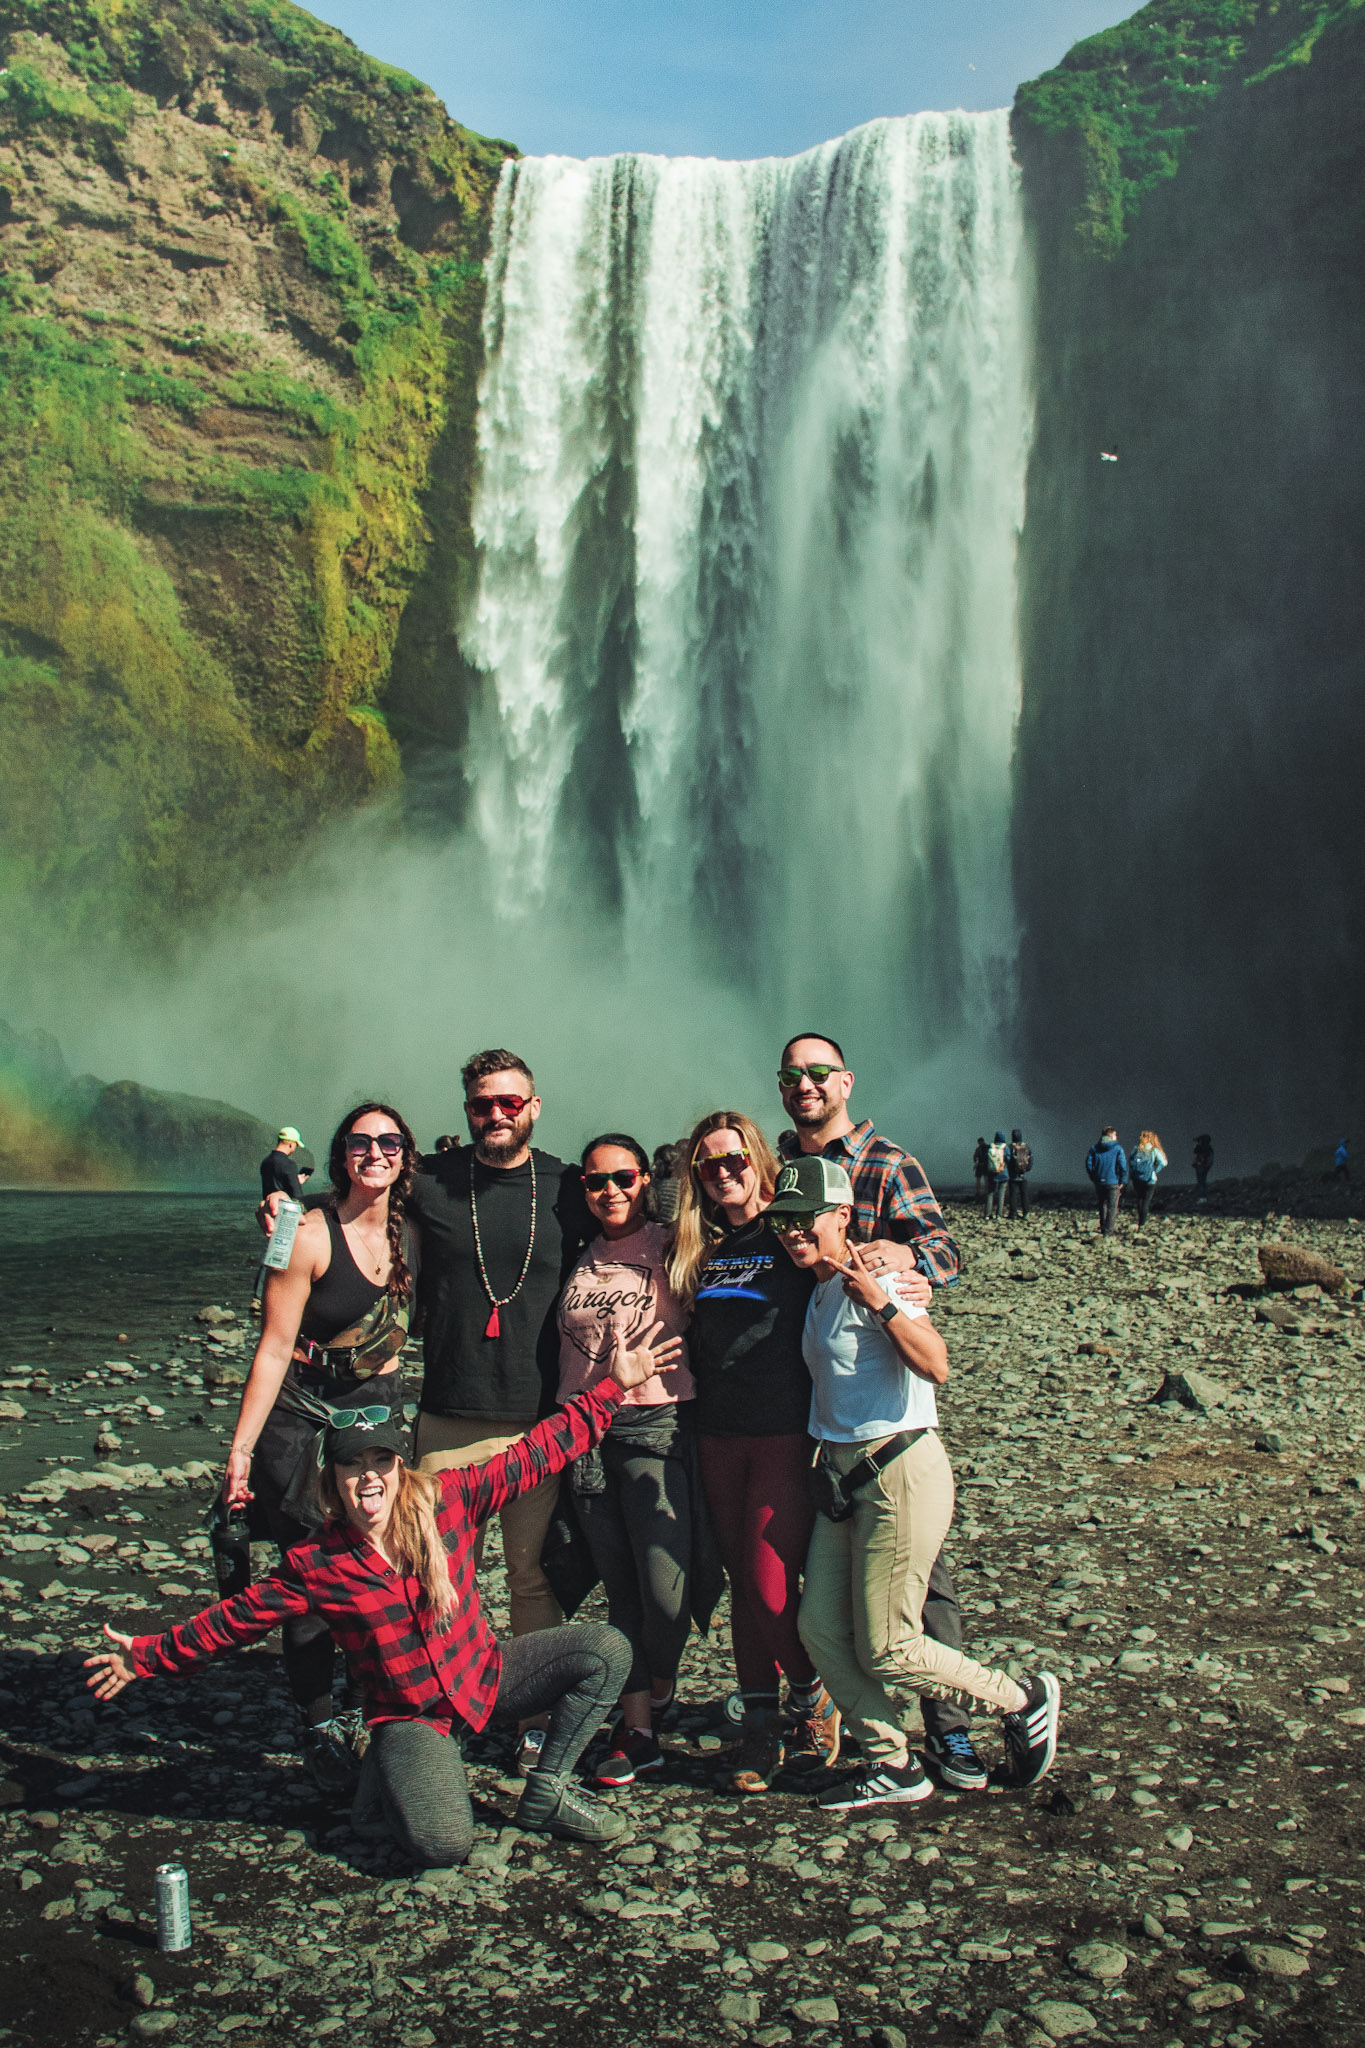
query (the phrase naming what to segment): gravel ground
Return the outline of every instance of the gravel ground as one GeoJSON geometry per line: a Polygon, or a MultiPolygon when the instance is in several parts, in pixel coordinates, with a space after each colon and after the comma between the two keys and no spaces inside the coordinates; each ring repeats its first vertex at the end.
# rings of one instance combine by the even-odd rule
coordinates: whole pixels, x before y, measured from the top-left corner
{"type": "MultiPolygon", "coordinates": [[[[634,1831],[608,1852],[541,1842],[506,1825],[517,1791],[498,1741],[470,1746],[481,1832],[468,1870],[416,1879],[358,1840],[303,1778],[275,1649],[257,1648],[181,1682],[144,1682],[108,1709],[88,1705],[77,1660],[105,1614],[135,1631],[194,1611],[210,1586],[203,1523],[224,1415],[206,1415],[182,1464],[96,1460],[85,1439],[104,1426],[144,1449],[211,1398],[231,1401],[241,1322],[168,1322],[162,1343],[96,1367],[15,1367],[1,1389],[11,1450],[67,1427],[64,1463],[4,1496],[0,1940],[16,1961],[0,2043],[277,2043],[341,2036],[380,2048],[479,2042],[491,2028],[518,2041],[834,2043],[1148,2041],[1170,2048],[1365,2042],[1364,1844],[1359,1759],[1365,1728],[1358,1573],[1365,1556],[1362,1228],[1351,1220],[1177,1213],[1100,1243],[1083,1208],[1057,1204],[1014,1226],[953,1209],[968,1275],[942,1306],[954,1373],[940,1407],[960,1490],[952,1548],[973,1649],[1016,1670],[1046,1664],[1063,1679],[1063,1745],[1055,1774],[1033,1794],[940,1795],[921,1807],[838,1820],[793,1786],[745,1801],[716,1788],[731,1670],[724,1628],[688,1647],[663,1783],[616,1797],[634,1831]],[[1351,1276],[1346,1293],[1261,1296],[1255,1247],[1274,1236],[1326,1252],[1351,1276]],[[154,1865],[172,1859],[190,1870],[195,1944],[183,1957],[157,1955],[149,1923],[154,1865]]],[[[504,1624],[498,1578],[489,1572],[489,1608],[504,1624]]]]}

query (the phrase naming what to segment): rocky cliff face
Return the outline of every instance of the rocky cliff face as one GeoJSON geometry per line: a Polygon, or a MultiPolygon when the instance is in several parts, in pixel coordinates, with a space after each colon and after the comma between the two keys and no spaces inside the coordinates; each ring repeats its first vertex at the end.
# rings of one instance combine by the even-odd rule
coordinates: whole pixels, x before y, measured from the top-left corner
{"type": "Polygon", "coordinates": [[[0,917],[32,943],[117,936],[170,941],[246,868],[275,870],[318,817],[381,789],[398,768],[384,707],[404,608],[412,614],[399,663],[410,703],[426,688],[421,627],[464,548],[485,221],[506,144],[485,142],[453,124],[428,90],[281,0],[0,0],[0,752],[6,765],[0,823],[0,917]],[[441,472],[439,497],[427,503],[434,452],[441,472]],[[433,589],[422,584],[433,551],[442,559],[433,589]]]}
{"type": "Polygon", "coordinates": [[[1360,576],[1365,545],[1365,125],[1365,9],[1277,0],[1179,6],[1160,0],[1019,94],[1014,123],[1038,252],[1039,412],[1024,545],[1025,709],[1018,763],[1015,872],[1026,929],[1022,968],[1028,1060],[1036,1092],[1055,1105],[1191,1132],[1210,1126],[1251,1165],[1277,1147],[1301,1148],[1365,1103],[1360,1080],[1365,880],[1355,841],[1365,710],[1360,576]]]}

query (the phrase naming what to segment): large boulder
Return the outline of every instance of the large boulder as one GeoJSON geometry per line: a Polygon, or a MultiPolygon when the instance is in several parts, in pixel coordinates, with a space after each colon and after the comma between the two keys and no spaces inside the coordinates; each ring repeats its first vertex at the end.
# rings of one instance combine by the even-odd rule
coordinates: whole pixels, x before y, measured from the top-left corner
{"type": "Polygon", "coordinates": [[[1286,1289],[1315,1283],[1330,1293],[1340,1292],[1345,1285],[1346,1273],[1320,1254],[1304,1247],[1275,1242],[1258,1246],[1257,1256],[1266,1286],[1273,1289],[1286,1289]]]}
{"type": "Polygon", "coordinates": [[[80,1133],[88,1151],[104,1154],[138,1184],[239,1187],[255,1182],[261,1158],[272,1148],[276,1129],[241,1110],[215,1100],[151,1089],[130,1080],[104,1086],[82,1123],[80,1133]]]}

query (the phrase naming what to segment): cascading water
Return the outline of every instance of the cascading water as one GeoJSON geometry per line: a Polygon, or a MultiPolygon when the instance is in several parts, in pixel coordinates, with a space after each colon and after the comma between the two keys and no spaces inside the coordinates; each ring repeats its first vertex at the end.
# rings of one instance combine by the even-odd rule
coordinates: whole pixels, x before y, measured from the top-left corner
{"type": "Polygon", "coordinates": [[[612,922],[626,964],[669,957],[742,994],[772,1044],[802,1021],[847,1031],[886,1080],[964,1041],[988,1057],[1008,1007],[1015,935],[1009,868],[1010,764],[1019,699],[1015,567],[1031,421],[1027,297],[1017,180],[1005,112],[882,119],[793,160],[529,159],[505,167],[490,258],[474,522],[481,568],[460,632],[463,656],[483,677],[467,746],[474,821],[507,916],[554,920],[587,912],[612,922]]]}

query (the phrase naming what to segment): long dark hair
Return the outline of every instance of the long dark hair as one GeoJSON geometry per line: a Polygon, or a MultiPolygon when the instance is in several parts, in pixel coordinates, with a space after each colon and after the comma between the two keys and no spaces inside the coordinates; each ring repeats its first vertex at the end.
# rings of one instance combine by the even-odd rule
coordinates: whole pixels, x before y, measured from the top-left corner
{"type": "Polygon", "coordinates": [[[403,1245],[404,1199],[410,1191],[418,1150],[414,1134],[400,1113],[388,1103],[370,1100],[360,1103],[345,1116],[333,1134],[329,1151],[328,1168],[333,1190],[328,1204],[334,1211],[351,1191],[353,1184],[347,1166],[345,1139],[362,1116],[372,1113],[382,1113],[396,1125],[403,1141],[400,1172],[388,1190],[387,1229],[391,1266],[386,1292],[395,1302],[405,1299],[412,1291],[412,1278],[405,1260],[403,1245]]]}

